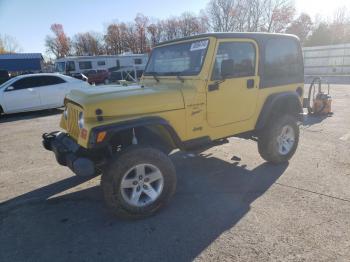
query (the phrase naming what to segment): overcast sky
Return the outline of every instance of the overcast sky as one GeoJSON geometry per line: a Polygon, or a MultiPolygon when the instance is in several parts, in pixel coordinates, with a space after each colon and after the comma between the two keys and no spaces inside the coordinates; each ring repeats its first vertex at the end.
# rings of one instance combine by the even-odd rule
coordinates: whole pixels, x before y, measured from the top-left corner
{"type": "MultiPolygon", "coordinates": [[[[208,0],[149,0],[147,1],[141,0],[60,0],[0,0],[0,34],[7,34],[16,38],[23,52],[40,52],[45,53],[44,41],[45,37],[49,32],[50,25],[54,23],[62,23],[66,32],[70,37],[78,32],[95,31],[100,32],[104,32],[107,24],[113,21],[132,21],[137,13],[141,13],[154,18],[164,18],[179,15],[183,12],[188,11],[196,13],[205,8],[208,0]]],[[[335,10],[340,7],[346,7],[350,12],[350,0],[295,0],[297,12],[304,12],[308,13],[313,17],[317,14],[330,18],[332,17],[335,10]]]]}

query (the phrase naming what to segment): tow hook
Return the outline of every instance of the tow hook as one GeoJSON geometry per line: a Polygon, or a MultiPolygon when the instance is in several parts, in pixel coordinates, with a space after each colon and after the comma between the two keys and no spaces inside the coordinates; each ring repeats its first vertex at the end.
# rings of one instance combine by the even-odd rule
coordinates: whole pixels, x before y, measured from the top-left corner
{"type": "Polygon", "coordinates": [[[42,135],[43,141],[42,140],[43,145],[46,150],[52,151],[52,147],[51,142],[59,135],[60,131],[53,131],[55,132],[45,133],[42,135]]]}

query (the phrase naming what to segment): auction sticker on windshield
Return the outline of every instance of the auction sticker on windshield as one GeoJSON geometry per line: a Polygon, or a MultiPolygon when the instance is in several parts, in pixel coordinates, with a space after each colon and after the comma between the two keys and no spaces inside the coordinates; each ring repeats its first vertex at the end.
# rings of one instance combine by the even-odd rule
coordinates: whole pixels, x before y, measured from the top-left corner
{"type": "Polygon", "coordinates": [[[195,51],[205,49],[207,48],[209,41],[210,40],[205,40],[201,41],[198,41],[191,44],[190,52],[191,51],[195,51]]]}

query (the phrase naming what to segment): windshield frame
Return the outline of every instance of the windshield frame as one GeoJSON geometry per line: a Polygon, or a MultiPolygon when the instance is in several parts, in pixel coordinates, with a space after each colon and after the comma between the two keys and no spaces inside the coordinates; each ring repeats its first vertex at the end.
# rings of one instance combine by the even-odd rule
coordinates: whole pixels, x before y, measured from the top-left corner
{"type": "Polygon", "coordinates": [[[65,73],[66,69],[66,61],[55,61],[54,67],[54,71],[60,73],[65,73]],[[57,70],[58,66],[58,64],[64,64],[63,71],[57,70]]]}
{"type": "Polygon", "coordinates": [[[197,76],[201,73],[207,57],[208,50],[210,46],[211,42],[210,38],[206,37],[205,38],[191,39],[190,39],[186,41],[179,41],[174,43],[163,45],[159,45],[154,48],[151,53],[147,62],[144,72],[144,76],[153,76],[153,74],[155,74],[160,77],[167,76],[197,76]],[[204,58],[197,73],[192,73],[174,72],[170,73],[170,72],[161,73],[153,71],[147,72],[146,71],[151,61],[152,56],[154,55],[154,51],[158,49],[158,48],[162,48],[166,47],[179,45],[181,44],[192,43],[202,41],[208,40],[208,44],[206,48],[205,47],[204,58]]]}

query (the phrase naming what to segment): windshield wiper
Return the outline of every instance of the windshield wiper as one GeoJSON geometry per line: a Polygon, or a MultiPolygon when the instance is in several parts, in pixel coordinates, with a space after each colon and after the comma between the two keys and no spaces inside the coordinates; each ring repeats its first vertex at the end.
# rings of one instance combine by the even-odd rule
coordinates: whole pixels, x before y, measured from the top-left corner
{"type": "Polygon", "coordinates": [[[159,78],[156,76],[159,75],[155,72],[146,72],[149,74],[152,76],[153,76],[153,77],[159,84],[159,78]]]}

